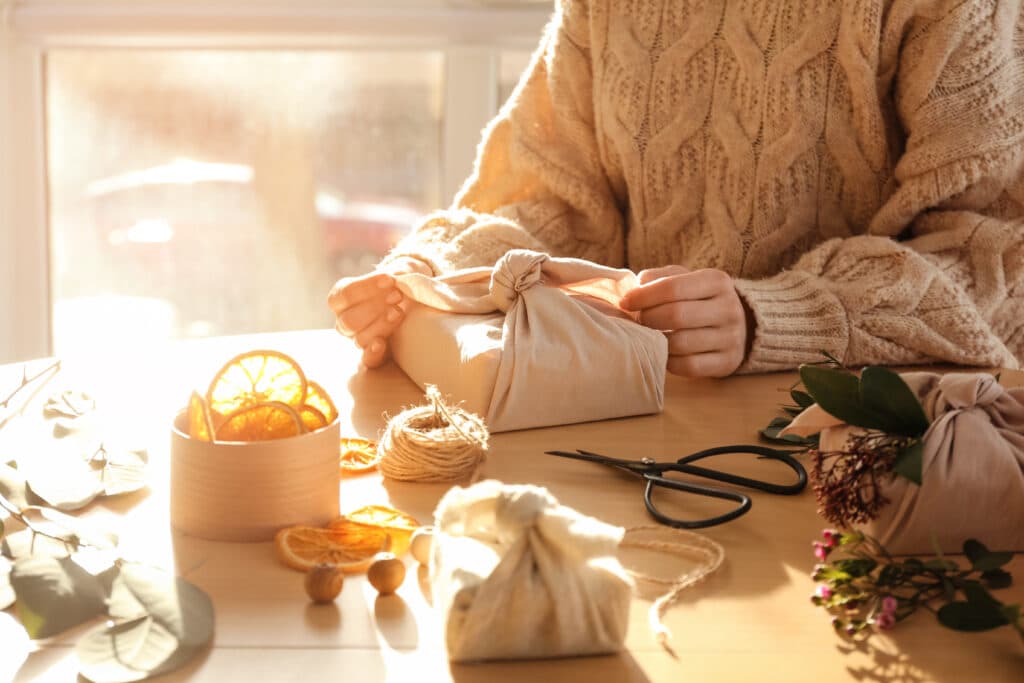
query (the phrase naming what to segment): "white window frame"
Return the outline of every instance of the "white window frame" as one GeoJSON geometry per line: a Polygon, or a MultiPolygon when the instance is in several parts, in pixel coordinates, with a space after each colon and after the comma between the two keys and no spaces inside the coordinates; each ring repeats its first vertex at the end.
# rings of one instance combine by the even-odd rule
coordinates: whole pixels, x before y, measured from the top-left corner
{"type": "Polygon", "coordinates": [[[44,63],[47,50],[64,48],[251,49],[433,49],[445,52],[445,106],[439,195],[450,199],[470,169],[481,129],[496,112],[500,52],[533,48],[552,10],[549,0],[0,0],[0,293],[0,364],[52,354],[49,233],[46,165],[44,63]]]}

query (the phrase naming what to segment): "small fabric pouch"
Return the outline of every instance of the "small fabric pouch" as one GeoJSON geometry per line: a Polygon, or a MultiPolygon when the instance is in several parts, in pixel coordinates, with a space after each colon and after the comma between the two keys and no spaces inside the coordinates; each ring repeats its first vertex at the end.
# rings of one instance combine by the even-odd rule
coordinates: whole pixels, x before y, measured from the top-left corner
{"type": "Polygon", "coordinates": [[[431,548],[430,569],[433,604],[442,617],[448,656],[453,661],[543,658],[611,653],[621,649],[627,630],[633,583],[616,556],[624,531],[560,505],[545,489],[529,485],[515,486],[487,480],[468,488],[453,488],[443,497],[435,513],[436,528],[431,548]]]}
{"type": "Polygon", "coordinates": [[[918,486],[899,476],[883,485],[880,492],[891,501],[866,530],[894,553],[929,553],[937,546],[945,552],[960,553],[964,540],[975,538],[994,550],[1024,552],[1024,388],[1005,389],[992,375],[956,373],[943,375],[916,372],[902,374],[903,378],[919,397],[931,424],[924,437],[922,484],[918,486]]]}
{"type": "Polygon", "coordinates": [[[433,278],[418,273],[398,276],[398,286],[412,303],[391,342],[394,360],[422,388],[433,384],[468,410],[484,417],[491,433],[660,412],[663,406],[667,350],[666,335],[627,318],[609,314],[589,301],[614,309],[623,295],[638,284],[635,274],[628,270],[609,268],[578,259],[558,258],[527,250],[511,250],[492,268],[472,268],[433,278]]]}

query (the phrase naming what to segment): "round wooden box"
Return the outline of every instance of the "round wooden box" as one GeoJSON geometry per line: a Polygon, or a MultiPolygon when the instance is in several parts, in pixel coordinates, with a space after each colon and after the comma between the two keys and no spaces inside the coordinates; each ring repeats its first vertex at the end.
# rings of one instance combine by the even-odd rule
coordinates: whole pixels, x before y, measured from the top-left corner
{"type": "Polygon", "coordinates": [[[321,526],[339,515],[339,446],[340,430],[338,420],[316,431],[289,438],[254,442],[209,442],[193,439],[187,435],[187,416],[184,411],[176,417],[171,433],[170,519],[173,527],[186,534],[211,540],[256,542],[272,540],[277,531],[286,526],[299,525],[321,526]]]}

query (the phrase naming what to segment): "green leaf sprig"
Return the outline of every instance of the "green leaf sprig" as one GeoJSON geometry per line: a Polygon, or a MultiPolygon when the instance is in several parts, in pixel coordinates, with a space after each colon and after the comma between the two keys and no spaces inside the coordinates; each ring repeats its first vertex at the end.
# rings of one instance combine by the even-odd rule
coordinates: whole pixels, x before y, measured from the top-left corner
{"type": "MultiPolygon", "coordinates": [[[[780,432],[792,422],[793,418],[815,403],[813,397],[805,391],[798,389],[802,381],[798,380],[789,387],[788,392],[793,403],[782,405],[781,409],[786,415],[773,418],[767,426],[760,431],[760,435],[765,441],[784,444],[788,446],[799,446],[805,449],[816,448],[819,440],[817,435],[806,437],[793,434],[778,436],[780,432]]],[[[823,360],[808,365],[832,367],[842,369],[843,365],[835,356],[826,351],[822,350],[823,360]]]]}
{"type": "Polygon", "coordinates": [[[921,609],[933,612],[942,625],[953,630],[975,632],[1010,626],[1024,641],[1024,621],[1020,604],[1005,605],[989,592],[1012,585],[1012,576],[1003,567],[1012,559],[1013,553],[991,551],[979,541],[972,539],[965,542],[962,548],[971,566],[964,568],[941,555],[933,559],[895,558],[875,539],[862,533],[825,530],[822,541],[814,542],[814,553],[819,562],[814,569],[812,578],[819,582],[811,601],[833,615],[832,625],[838,632],[851,637],[870,634],[871,630],[888,630],[921,609]]]}

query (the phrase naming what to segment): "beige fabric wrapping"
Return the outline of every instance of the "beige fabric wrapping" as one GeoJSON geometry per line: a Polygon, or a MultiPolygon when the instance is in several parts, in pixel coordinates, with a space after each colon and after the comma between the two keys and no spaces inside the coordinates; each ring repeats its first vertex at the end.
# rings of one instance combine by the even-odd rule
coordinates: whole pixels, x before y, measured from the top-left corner
{"type": "Polygon", "coordinates": [[[1005,389],[992,376],[985,374],[958,374],[906,373],[901,376],[918,395],[932,424],[925,436],[922,486],[917,486],[898,476],[881,490],[891,503],[883,508],[880,516],[864,530],[877,538],[893,553],[930,553],[934,551],[933,537],[943,552],[958,553],[967,538],[976,538],[994,550],[1024,551],[1024,388],[1005,389]]]}
{"type": "Polygon", "coordinates": [[[545,489],[533,486],[505,485],[496,481],[485,481],[468,488],[452,488],[442,499],[435,512],[435,530],[429,563],[433,605],[441,614],[449,659],[456,661],[542,658],[609,653],[621,650],[626,634],[633,583],[616,557],[623,530],[583,515],[557,502],[545,489]]]}
{"type": "Polygon", "coordinates": [[[582,422],[658,412],[662,409],[668,345],[664,334],[629,320],[610,316],[572,296],[579,293],[614,304],[638,282],[630,270],[609,268],[578,259],[558,258],[527,250],[511,250],[492,268],[472,268],[433,278],[416,273],[398,276],[398,287],[414,302],[392,340],[393,359],[421,388],[432,383],[468,410],[484,417],[491,432],[582,422]]]}

